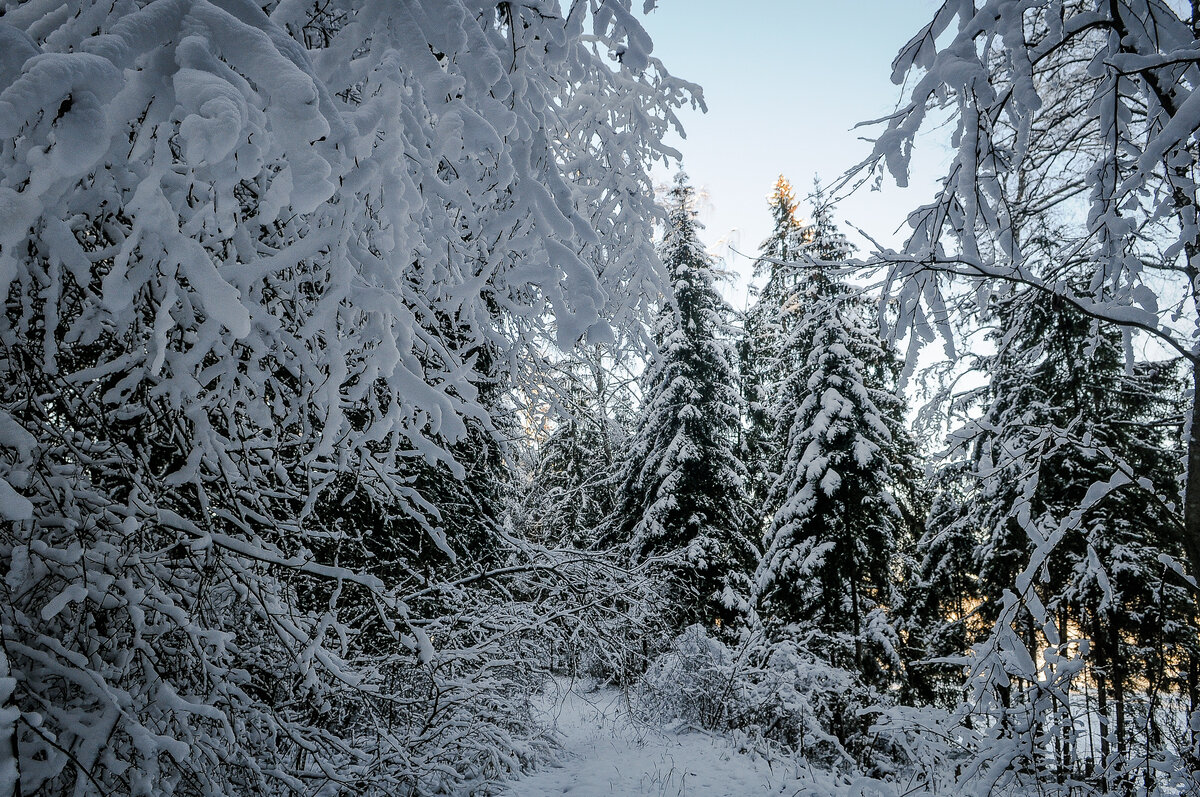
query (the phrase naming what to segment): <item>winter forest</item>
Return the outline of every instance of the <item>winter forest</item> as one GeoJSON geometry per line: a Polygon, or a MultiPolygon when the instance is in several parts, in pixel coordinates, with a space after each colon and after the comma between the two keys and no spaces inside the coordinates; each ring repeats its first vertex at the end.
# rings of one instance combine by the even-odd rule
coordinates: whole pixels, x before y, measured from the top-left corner
{"type": "Polygon", "coordinates": [[[1171,796],[1200,795],[1200,3],[1177,0],[947,0],[920,11],[893,65],[894,111],[845,135],[866,137],[868,157],[848,170],[761,186],[771,234],[754,250],[751,301],[736,308],[721,293],[729,271],[703,245],[679,114],[705,105],[703,91],[655,55],[653,0],[0,0],[0,795],[300,796],[642,794],[1171,796]],[[948,155],[934,193],[912,196],[902,240],[894,244],[838,207],[848,195],[911,181],[913,151],[937,132],[948,155]],[[652,168],[679,175],[656,189],[652,168]],[[851,245],[851,227],[877,244],[851,245]]]}

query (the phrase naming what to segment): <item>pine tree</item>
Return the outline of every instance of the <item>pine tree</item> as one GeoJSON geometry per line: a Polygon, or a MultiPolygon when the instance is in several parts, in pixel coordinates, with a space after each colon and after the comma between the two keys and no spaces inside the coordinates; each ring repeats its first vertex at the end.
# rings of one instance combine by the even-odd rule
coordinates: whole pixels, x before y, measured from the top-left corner
{"type": "Polygon", "coordinates": [[[623,467],[613,537],[628,544],[635,559],[667,556],[665,587],[671,608],[668,622],[678,629],[695,622],[730,621],[734,616],[721,597],[726,587],[744,593],[746,574],[754,567],[755,547],[743,534],[745,470],[737,452],[737,435],[740,418],[734,346],[729,342],[728,307],[715,290],[713,266],[697,236],[698,226],[691,207],[692,190],[681,173],[672,191],[668,222],[660,252],[673,292],[664,302],[655,331],[659,352],[644,373],[643,404],[623,467]]]}
{"type": "Polygon", "coordinates": [[[779,507],[772,520],[756,579],[759,613],[775,624],[798,633],[814,632],[825,641],[832,663],[859,671],[868,682],[884,683],[889,670],[898,670],[897,638],[890,613],[897,603],[894,572],[902,544],[920,510],[915,481],[915,446],[904,427],[904,405],[895,393],[898,368],[893,354],[879,339],[878,324],[869,306],[851,295],[826,262],[845,259],[847,247],[831,218],[830,207],[818,191],[809,248],[818,258],[806,269],[805,290],[796,300],[800,315],[788,344],[806,355],[786,375],[775,411],[775,436],[783,446],[783,463],[770,497],[779,507]]]}

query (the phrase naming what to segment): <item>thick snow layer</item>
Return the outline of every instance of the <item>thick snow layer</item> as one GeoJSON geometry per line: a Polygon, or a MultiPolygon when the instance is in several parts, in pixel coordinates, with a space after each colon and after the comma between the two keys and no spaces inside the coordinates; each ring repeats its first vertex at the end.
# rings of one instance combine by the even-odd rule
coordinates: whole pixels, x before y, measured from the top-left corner
{"type": "Polygon", "coordinates": [[[748,795],[795,794],[801,786],[790,767],[771,766],[763,757],[736,749],[729,740],[697,732],[683,732],[651,726],[632,718],[621,692],[611,689],[588,690],[587,682],[560,680],[551,684],[539,709],[563,749],[557,763],[512,783],[504,794],[508,797],[530,797],[612,795],[713,795],[748,795]]]}

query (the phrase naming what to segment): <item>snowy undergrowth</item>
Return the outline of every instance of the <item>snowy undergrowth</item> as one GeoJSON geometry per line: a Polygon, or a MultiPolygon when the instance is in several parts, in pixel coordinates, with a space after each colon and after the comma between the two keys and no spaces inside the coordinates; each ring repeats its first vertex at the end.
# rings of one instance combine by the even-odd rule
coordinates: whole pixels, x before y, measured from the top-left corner
{"type": "Polygon", "coordinates": [[[762,756],[736,746],[730,738],[679,729],[676,725],[655,723],[638,718],[632,710],[629,693],[612,687],[598,687],[589,680],[557,679],[551,682],[537,707],[537,716],[542,720],[561,749],[554,764],[513,783],[505,794],[537,797],[570,793],[648,795],[733,794],[775,793],[789,781],[789,775],[762,756]]]}
{"type": "Polygon", "coordinates": [[[891,782],[818,766],[802,757],[749,744],[745,734],[706,732],[678,722],[658,722],[637,709],[634,692],[598,685],[588,679],[552,679],[536,704],[535,713],[560,748],[554,763],[510,784],[503,794],[512,797],[541,797],[561,794],[678,796],[691,795],[787,795],[794,797],[895,797],[925,792],[913,778],[891,782]]]}
{"type": "Polygon", "coordinates": [[[759,750],[791,752],[814,764],[842,768],[860,766],[875,776],[894,771],[899,748],[887,737],[872,733],[868,707],[887,703],[845,669],[833,666],[791,640],[768,642],[760,638],[748,638],[732,648],[696,624],[679,635],[670,649],[652,663],[637,689],[637,707],[642,715],[655,721],[672,722],[712,732],[734,733],[759,750]]]}
{"type": "MultiPolygon", "coordinates": [[[[648,795],[652,797],[783,795],[790,797],[917,797],[921,795],[960,795],[964,797],[1026,797],[1055,795],[1085,797],[1102,792],[1082,783],[1058,783],[1051,780],[996,783],[971,773],[951,715],[930,710],[897,709],[886,717],[887,731],[897,743],[902,736],[910,761],[885,777],[866,775],[861,767],[845,761],[827,765],[778,745],[766,745],[752,734],[737,730],[706,731],[685,720],[652,716],[638,696],[646,684],[624,690],[583,679],[553,678],[534,704],[534,719],[541,723],[558,750],[551,763],[510,783],[501,793],[505,797],[548,797],[552,795],[648,795]],[[950,754],[956,745],[960,755],[956,761],[950,754]]],[[[1164,784],[1161,795],[1181,795],[1189,792],[1164,784]]],[[[685,695],[696,682],[679,681],[685,695]]],[[[884,722],[875,722],[874,730],[882,733],[884,722]]]]}
{"type": "MultiPolygon", "coordinates": [[[[580,787],[581,793],[650,794],[775,794],[844,797],[893,797],[930,794],[1085,797],[1103,792],[1101,785],[1031,770],[1012,755],[1012,746],[998,745],[979,721],[951,711],[897,705],[868,690],[847,671],[830,665],[798,643],[728,645],[696,624],[680,634],[629,689],[597,688],[588,682],[554,681],[534,715],[551,728],[563,750],[557,771],[541,773],[521,783],[520,794],[561,794],[580,787]]],[[[1164,763],[1154,794],[1175,795],[1189,793],[1164,763]]]]}

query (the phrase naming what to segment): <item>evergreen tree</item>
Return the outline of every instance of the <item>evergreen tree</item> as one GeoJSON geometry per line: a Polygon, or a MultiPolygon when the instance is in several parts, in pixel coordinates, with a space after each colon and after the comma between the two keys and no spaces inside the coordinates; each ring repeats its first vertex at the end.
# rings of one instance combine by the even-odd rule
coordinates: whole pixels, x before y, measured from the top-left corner
{"type": "MultiPolygon", "coordinates": [[[[1183,557],[1167,500],[1179,476],[1178,457],[1160,419],[1172,413],[1172,396],[1179,394],[1170,364],[1138,365],[1128,372],[1119,334],[1060,302],[1036,292],[1015,291],[996,304],[998,354],[984,360],[991,377],[984,414],[973,439],[972,489],[959,499],[957,509],[930,524],[934,539],[978,539],[974,553],[980,621],[973,636],[982,638],[998,621],[1013,625],[1028,651],[1058,647],[1077,629],[1089,640],[1090,677],[1096,688],[1101,760],[1092,764],[1118,779],[1134,743],[1161,744],[1161,730],[1153,710],[1143,713],[1136,729],[1127,717],[1129,691],[1140,688],[1152,707],[1172,685],[1169,664],[1194,656],[1196,633],[1185,584],[1162,563],[1162,556],[1183,557]],[[1043,539],[1042,578],[1028,583],[1021,577],[1043,539]],[[1038,606],[1052,619],[1053,632],[1040,625],[1029,606],[1038,606]],[[1093,485],[1110,483],[1116,471],[1119,487],[1101,495],[1093,485]],[[1019,602],[1011,609],[1005,594],[1015,589],[1019,602]]],[[[1071,738],[1072,706],[1062,702],[1038,717],[1044,736],[1071,738]]],[[[962,582],[926,568],[925,581],[931,597],[944,608],[962,582]]],[[[996,691],[1006,714],[1035,701],[1003,684],[996,691]]],[[[1057,749],[1056,767],[1064,771],[1081,764],[1065,741],[1057,749]]],[[[934,647],[933,656],[951,652],[934,647]]]]}
{"type": "Polygon", "coordinates": [[[753,279],[764,281],[754,303],[745,315],[739,349],[742,390],[746,413],[740,454],[747,470],[747,495],[750,503],[746,533],[757,540],[773,511],[769,503],[773,474],[778,468],[778,446],[773,437],[775,424],[771,416],[771,397],[780,378],[781,347],[786,339],[787,302],[795,293],[794,267],[786,265],[799,257],[804,247],[804,227],[797,215],[798,206],[791,184],[780,174],[768,200],[774,224],[771,235],[759,246],[760,255],[754,266],[753,279]]]}
{"type": "Polygon", "coordinates": [[[740,418],[734,346],[729,342],[727,320],[729,309],[714,288],[713,265],[696,235],[698,227],[691,206],[692,190],[681,173],[672,191],[668,222],[660,252],[672,289],[661,310],[655,332],[659,352],[646,369],[642,407],[623,468],[614,527],[614,538],[628,544],[635,559],[666,556],[665,588],[671,609],[667,622],[678,629],[692,623],[734,618],[721,595],[727,587],[744,594],[746,574],[754,567],[755,547],[743,534],[745,470],[737,452],[737,435],[740,418]]]}
{"type": "MultiPolygon", "coordinates": [[[[980,475],[999,498],[1007,475],[1019,475],[1023,493],[1004,510],[1031,542],[1007,596],[1003,593],[988,640],[976,646],[970,674],[972,710],[991,714],[966,770],[995,790],[1021,790],[1044,774],[1037,761],[1014,767],[1019,758],[1046,747],[1035,736],[1040,722],[1005,722],[1008,712],[1001,698],[988,705],[989,692],[1002,697],[1014,681],[1032,682],[1027,694],[1040,700],[1066,691],[1061,643],[1049,638],[1041,650],[1015,649],[1014,624],[1027,613],[1035,630],[1053,629],[1061,621],[1038,593],[1078,556],[1078,543],[1097,531],[1088,522],[1107,502],[1134,496],[1148,516],[1165,507],[1172,547],[1183,547],[1190,576],[1200,574],[1200,340],[1200,247],[1197,116],[1193,113],[1196,84],[1174,54],[1195,47],[1200,33],[1200,5],[1128,0],[1030,3],[992,0],[985,4],[947,2],[907,43],[893,65],[893,76],[920,84],[886,120],[858,177],[888,168],[902,186],[909,177],[912,146],[934,104],[944,106],[959,131],[937,196],[908,217],[912,233],[903,246],[884,254],[902,332],[924,340],[933,325],[950,344],[989,309],[995,296],[1047,294],[1095,322],[1121,331],[1128,341],[1149,341],[1175,352],[1187,379],[1181,477],[1176,490],[1160,491],[1161,472],[1138,473],[1088,427],[1105,426],[1104,416],[1060,413],[1052,392],[1041,407],[1017,402],[1000,418],[1012,426],[983,430],[1004,434],[981,458],[980,475]],[[1029,218],[1059,227],[1039,242],[1027,227],[1029,218]],[[1086,480],[1094,475],[1115,487],[1100,502],[1086,480]],[[1089,501],[1067,509],[1056,501],[1059,492],[1089,501]]],[[[1007,522],[986,526],[992,549],[986,562],[996,587],[1007,565],[1005,550],[1023,551],[1007,522]]],[[[1200,751],[1200,689],[1191,691],[1191,749],[1200,751]]],[[[1093,572],[1106,570],[1099,546],[1085,551],[1093,572]]],[[[1149,419],[1107,416],[1146,430],[1149,419]]],[[[1180,772],[1183,791],[1197,790],[1194,776],[1180,772]]],[[[1069,740],[1080,733],[1064,721],[1061,736],[1069,740]]],[[[1031,384],[1026,395],[1035,398],[1039,385],[1031,384]]],[[[1190,622],[1196,607],[1177,618],[1190,622]]],[[[1031,368],[1017,378],[1038,377],[1031,368]]],[[[1185,769],[1200,771],[1194,759],[1185,769]]]]}
{"type": "MultiPolygon", "coordinates": [[[[845,262],[853,253],[853,248],[839,228],[833,218],[834,204],[826,194],[818,178],[814,178],[813,192],[810,197],[812,205],[812,219],[810,223],[802,227],[801,240],[804,245],[803,252],[809,259],[817,261],[818,266],[845,262]]],[[[818,268],[816,274],[822,274],[822,270],[818,268]]]]}
{"type": "Polygon", "coordinates": [[[981,595],[975,554],[979,543],[979,531],[965,515],[972,499],[970,463],[954,458],[940,469],[932,486],[934,494],[925,530],[906,564],[903,602],[900,621],[906,672],[904,697],[909,701],[924,705],[934,704],[949,708],[957,705],[962,685],[962,665],[943,660],[962,655],[983,626],[978,611],[981,595]]]}
{"type": "Polygon", "coordinates": [[[772,489],[772,502],[780,506],[772,520],[756,579],[760,615],[796,633],[814,632],[827,647],[831,662],[860,672],[868,682],[883,683],[900,662],[891,611],[896,606],[895,569],[902,544],[920,511],[915,479],[915,446],[903,425],[904,405],[896,394],[897,361],[879,338],[878,325],[869,306],[851,295],[826,262],[845,258],[847,247],[831,218],[830,207],[818,191],[809,247],[818,257],[806,270],[806,291],[796,299],[801,313],[788,345],[806,356],[787,373],[775,412],[775,436],[783,445],[783,463],[772,489]]]}
{"type": "Polygon", "coordinates": [[[538,448],[529,469],[528,485],[522,500],[522,510],[531,538],[548,545],[565,545],[585,549],[594,546],[597,533],[613,514],[616,501],[616,484],[612,474],[618,450],[625,433],[618,421],[610,416],[609,376],[599,361],[586,363],[571,361],[564,375],[565,406],[556,407],[554,427],[538,448]]]}

